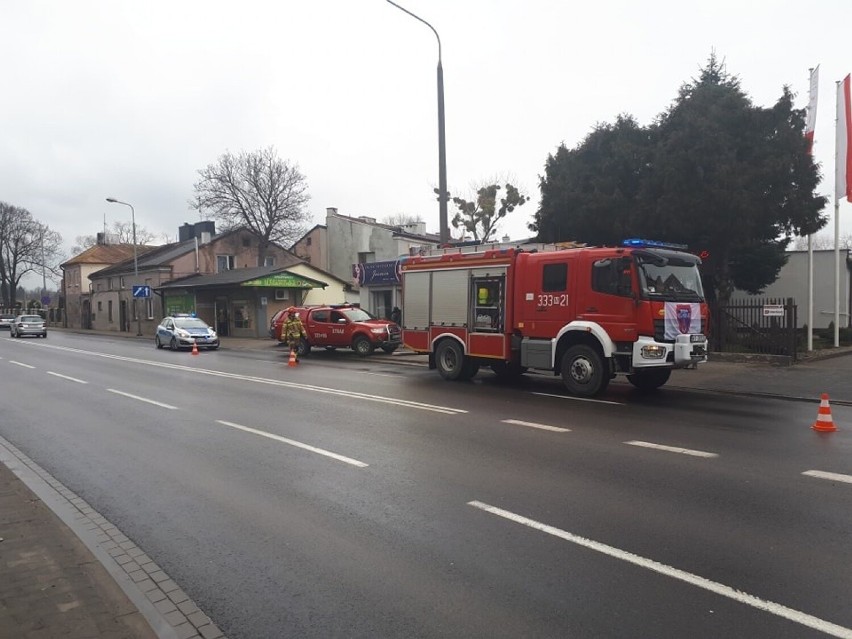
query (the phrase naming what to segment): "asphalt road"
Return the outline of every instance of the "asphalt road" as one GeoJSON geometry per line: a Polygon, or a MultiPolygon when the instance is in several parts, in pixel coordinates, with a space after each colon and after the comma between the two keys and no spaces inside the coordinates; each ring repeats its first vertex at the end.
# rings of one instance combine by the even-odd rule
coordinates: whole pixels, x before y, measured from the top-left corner
{"type": "MultiPolygon", "coordinates": [[[[316,353],[296,369],[288,368],[283,353],[217,351],[192,355],[159,350],[136,341],[53,333],[49,339],[0,340],[2,435],[82,497],[147,552],[231,638],[326,637],[852,637],[852,531],[852,484],[802,473],[812,471],[852,474],[852,436],[844,431],[825,436],[813,432],[814,405],[674,390],[643,397],[628,386],[614,384],[600,402],[566,398],[557,380],[537,375],[509,386],[482,372],[473,383],[447,384],[426,368],[352,357],[347,353],[316,353]]],[[[852,424],[852,408],[834,407],[836,419],[852,424]]]]}

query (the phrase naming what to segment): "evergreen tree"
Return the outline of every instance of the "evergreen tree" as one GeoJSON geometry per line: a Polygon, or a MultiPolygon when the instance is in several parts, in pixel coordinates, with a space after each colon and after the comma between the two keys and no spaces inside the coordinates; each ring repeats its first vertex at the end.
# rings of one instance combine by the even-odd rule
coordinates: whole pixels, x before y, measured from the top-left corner
{"type": "Polygon", "coordinates": [[[787,86],[772,108],[755,107],[735,77],[730,76],[714,55],[695,81],[683,85],[674,104],[649,127],[640,129],[629,116],[620,116],[615,125],[599,125],[574,152],[562,149],[548,159],[542,183],[542,204],[531,227],[542,241],[575,240],[599,244],[613,244],[633,234],[685,244],[709,256],[702,269],[706,291],[711,299],[727,300],[735,286],[756,293],[775,280],[786,259],[785,249],[792,235],[814,233],[827,223],[822,211],[827,200],[814,192],[821,178],[804,140],[804,112],[793,108],[793,97],[787,86]]]}

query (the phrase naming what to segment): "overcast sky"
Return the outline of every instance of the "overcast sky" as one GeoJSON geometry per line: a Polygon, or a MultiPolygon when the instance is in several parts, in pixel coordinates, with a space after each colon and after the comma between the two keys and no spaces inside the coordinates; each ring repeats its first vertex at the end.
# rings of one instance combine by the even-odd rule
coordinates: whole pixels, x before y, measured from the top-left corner
{"type": "MultiPolygon", "coordinates": [[[[0,150],[0,200],[23,207],[61,233],[69,250],[75,236],[94,233],[116,220],[129,220],[129,209],[103,201],[109,195],[134,205],[137,224],[155,233],[175,236],[181,223],[200,219],[187,205],[198,171],[225,153],[275,146],[280,156],[298,165],[308,180],[313,223],[323,223],[327,206],[347,215],[382,218],[399,212],[422,215],[429,231],[438,231],[438,208],[431,190],[437,186],[437,40],[427,27],[383,0],[174,1],[4,0],[0,28],[0,55],[3,61],[0,150]]],[[[630,112],[643,126],[671,104],[681,84],[695,77],[714,49],[757,105],[772,105],[787,84],[798,94],[797,106],[806,106],[809,67],[821,65],[815,153],[823,168],[822,194],[833,194],[835,83],[852,70],[851,0],[709,2],[600,0],[591,3],[556,0],[402,0],[398,3],[430,22],[441,35],[445,90],[448,187],[453,194],[469,195],[471,184],[506,175],[533,198],[500,227],[514,239],[524,237],[539,200],[539,178],[547,158],[562,142],[573,148],[597,124],[630,112]]],[[[841,202],[841,234],[852,231],[852,205],[841,202]]]]}

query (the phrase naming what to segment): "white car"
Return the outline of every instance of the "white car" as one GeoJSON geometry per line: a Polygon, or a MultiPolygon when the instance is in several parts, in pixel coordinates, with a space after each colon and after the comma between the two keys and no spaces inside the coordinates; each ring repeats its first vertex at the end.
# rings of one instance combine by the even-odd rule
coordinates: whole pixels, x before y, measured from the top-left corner
{"type": "Polygon", "coordinates": [[[47,338],[47,331],[44,320],[39,315],[19,315],[13,321],[10,327],[10,336],[18,338],[27,335],[33,335],[47,338]]]}
{"type": "Polygon", "coordinates": [[[0,329],[4,329],[9,330],[16,316],[13,314],[4,313],[0,313],[0,329]]]}

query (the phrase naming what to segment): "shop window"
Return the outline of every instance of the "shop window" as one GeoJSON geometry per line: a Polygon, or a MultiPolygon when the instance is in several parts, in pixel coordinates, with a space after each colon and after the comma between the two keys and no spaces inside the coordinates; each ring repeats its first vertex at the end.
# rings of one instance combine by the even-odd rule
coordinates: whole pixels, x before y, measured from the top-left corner
{"type": "Polygon", "coordinates": [[[250,311],[248,303],[243,301],[235,301],[233,304],[233,309],[234,327],[238,329],[250,329],[252,324],[250,311]]]}
{"type": "Polygon", "coordinates": [[[473,306],[472,330],[476,332],[501,332],[503,328],[504,307],[503,290],[504,278],[487,277],[489,278],[473,278],[474,299],[472,300],[473,306]]]}

